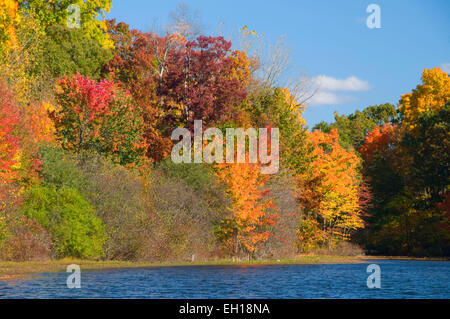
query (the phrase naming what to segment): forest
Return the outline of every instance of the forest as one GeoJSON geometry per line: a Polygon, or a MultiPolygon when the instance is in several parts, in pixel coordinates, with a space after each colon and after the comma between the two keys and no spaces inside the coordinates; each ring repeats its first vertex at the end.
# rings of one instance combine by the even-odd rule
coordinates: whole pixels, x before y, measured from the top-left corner
{"type": "Polygon", "coordinates": [[[113,0],[0,0],[0,260],[22,261],[73,258],[101,260],[159,261],[208,260],[221,258],[288,259],[303,254],[433,256],[450,256],[450,76],[439,68],[425,69],[417,86],[400,96],[397,104],[368,105],[349,115],[336,115],[333,123],[322,122],[309,129],[302,115],[308,103],[308,83],[301,81],[293,85],[280,85],[286,54],[277,48],[270,54],[253,46],[262,39],[257,32],[243,25],[237,40],[232,42],[224,37],[205,35],[181,14],[174,14],[172,24],[160,32],[144,32],[132,29],[124,22],[105,19],[113,0]],[[185,127],[193,134],[195,120],[202,120],[203,128],[216,127],[225,132],[226,128],[279,128],[279,170],[277,174],[261,174],[261,163],[175,163],[171,160],[172,130],[185,127]]]}

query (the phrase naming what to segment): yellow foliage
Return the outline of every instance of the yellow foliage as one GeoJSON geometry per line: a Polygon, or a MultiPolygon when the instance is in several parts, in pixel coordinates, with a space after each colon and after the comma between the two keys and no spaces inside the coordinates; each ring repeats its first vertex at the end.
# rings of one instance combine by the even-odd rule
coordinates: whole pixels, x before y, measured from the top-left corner
{"type": "Polygon", "coordinates": [[[18,9],[18,1],[12,0],[0,0],[0,48],[7,51],[17,46],[17,41],[15,29],[16,25],[20,22],[20,17],[17,13],[18,9]]]}
{"type": "Polygon", "coordinates": [[[439,111],[444,104],[450,99],[450,78],[448,74],[444,72],[439,68],[434,68],[432,69],[425,69],[422,75],[422,84],[417,85],[416,89],[409,93],[402,95],[399,109],[403,116],[403,123],[407,129],[412,130],[416,127],[417,121],[421,114],[431,110],[435,112],[439,111]]]}
{"type": "Polygon", "coordinates": [[[306,122],[302,115],[304,113],[306,106],[301,104],[296,100],[295,96],[290,93],[288,89],[284,88],[280,88],[284,96],[287,106],[288,104],[289,111],[293,114],[297,115],[301,125],[306,125],[306,122]]]}

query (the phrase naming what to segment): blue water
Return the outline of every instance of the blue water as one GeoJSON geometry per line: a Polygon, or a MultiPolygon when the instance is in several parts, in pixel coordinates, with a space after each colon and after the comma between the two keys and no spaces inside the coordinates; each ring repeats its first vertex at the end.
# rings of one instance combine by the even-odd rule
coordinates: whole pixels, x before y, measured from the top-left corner
{"type": "Polygon", "coordinates": [[[85,271],[81,272],[81,289],[68,289],[66,285],[68,273],[44,273],[38,279],[6,282],[0,280],[0,298],[397,298],[450,298],[450,262],[442,261],[409,261],[375,260],[365,264],[290,265],[258,266],[191,266],[85,271]],[[369,275],[366,270],[369,263],[379,264],[381,271],[381,289],[368,289],[366,282],[369,275]]]}

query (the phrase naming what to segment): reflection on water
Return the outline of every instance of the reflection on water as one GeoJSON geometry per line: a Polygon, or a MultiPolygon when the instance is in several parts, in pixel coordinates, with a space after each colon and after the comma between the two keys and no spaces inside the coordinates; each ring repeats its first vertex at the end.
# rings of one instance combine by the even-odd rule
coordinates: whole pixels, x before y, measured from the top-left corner
{"type": "Polygon", "coordinates": [[[440,261],[400,261],[378,260],[370,262],[381,265],[381,289],[367,289],[366,280],[369,275],[366,270],[368,264],[290,265],[258,266],[199,266],[161,267],[134,269],[123,269],[88,271],[81,271],[81,289],[68,289],[66,285],[67,273],[45,273],[37,279],[8,282],[0,282],[0,298],[450,298],[450,262],[440,261]]]}

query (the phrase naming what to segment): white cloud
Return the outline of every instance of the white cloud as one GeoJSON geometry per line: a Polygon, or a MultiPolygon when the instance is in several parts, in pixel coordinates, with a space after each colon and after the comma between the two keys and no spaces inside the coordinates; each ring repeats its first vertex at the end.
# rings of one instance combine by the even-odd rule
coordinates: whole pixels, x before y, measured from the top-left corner
{"type": "Polygon", "coordinates": [[[368,82],[360,79],[354,76],[352,76],[342,79],[340,79],[324,75],[320,75],[312,78],[313,87],[314,85],[317,89],[316,93],[307,101],[311,105],[335,105],[357,100],[355,97],[336,93],[337,92],[343,92],[350,91],[352,92],[369,90],[370,86],[368,82]]]}
{"type": "Polygon", "coordinates": [[[448,62],[446,63],[442,63],[440,67],[441,67],[442,71],[446,72],[446,73],[450,74],[450,63],[448,62]]]}
{"type": "Polygon", "coordinates": [[[353,76],[343,79],[339,79],[324,75],[319,75],[312,79],[315,84],[319,87],[319,90],[336,91],[360,91],[369,90],[370,86],[368,82],[357,78],[357,77],[353,76]]]}
{"type": "Polygon", "coordinates": [[[307,103],[311,105],[333,105],[340,104],[356,100],[354,97],[346,96],[339,95],[333,92],[325,91],[321,91],[319,90],[309,99],[307,103]]]}

